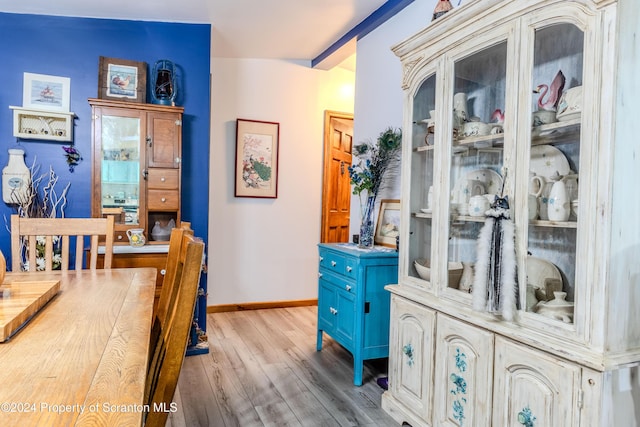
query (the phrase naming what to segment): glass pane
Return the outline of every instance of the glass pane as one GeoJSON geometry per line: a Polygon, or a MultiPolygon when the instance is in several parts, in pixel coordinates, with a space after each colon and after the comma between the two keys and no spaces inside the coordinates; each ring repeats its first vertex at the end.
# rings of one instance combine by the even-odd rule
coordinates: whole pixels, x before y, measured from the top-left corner
{"type": "Polygon", "coordinates": [[[103,115],[102,120],[102,163],[101,167],[102,173],[102,208],[113,209],[123,208],[125,225],[139,225],[139,217],[140,171],[140,120],[136,118],[119,117],[103,115]]]}
{"type": "Polygon", "coordinates": [[[559,24],[537,30],[535,34],[534,55],[532,110],[532,133],[529,172],[529,194],[527,199],[529,220],[528,238],[527,287],[526,309],[568,323],[573,321],[573,308],[570,302],[574,300],[578,222],[577,212],[580,153],[581,149],[580,130],[581,115],[580,106],[583,65],[584,33],[572,24],[559,24]],[[562,292],[553,303],[555,292],[562,292]]]}
{"type": "Polygon", "coordinates": [[[409,261],[415,265],[408,266],[408,271],[415,277],[430,281],[430,265],[432,230],[434,148],[435,111],[436,107],[435,94],[436,76],[431,74],[421,85],[414,98],[413,117],[411,166],[411,185],[409,205],[411,212],[410,224],[409,261]]]}
{"type": "Polygon", "coordinates": [[[451,138],[450,201],[449,211],[451,220],[448,252],[449,268],[448,287],[470,293],[473,280],[473,266],[477,259],[476,253],[477,239],[485,219],[485,214],[496,195],[501,195],[503,190],[503,180],[501,175],[503,163],[503,132],[502,124],[505,101],[507,45],[506,41],[486,48],[472,55],[456,61],[455,66],[453,109],[453,129],[451,138]]]}

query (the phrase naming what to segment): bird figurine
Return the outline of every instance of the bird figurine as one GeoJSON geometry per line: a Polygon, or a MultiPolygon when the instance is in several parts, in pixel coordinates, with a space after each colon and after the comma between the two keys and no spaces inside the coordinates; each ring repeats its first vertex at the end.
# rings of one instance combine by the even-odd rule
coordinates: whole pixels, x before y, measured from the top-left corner
{"type": "Polygon", "coordinates": [[[496,123],[500,124],[504,123],[504,117],[505,119],[504,112],[501,111],[503,110],[497,109],[491,114],[490,121],[493,122],[495,121],[496,123]]]}
{"type": "Polygon", "coordinates": [[[541,93],[537,103],[539,110],[556,111],[559,100],[562,94],[565,83],[565,76],[560,69],[552,81],[550,88],[547,84],[541,84],[536,87],[533,92],[536,93],[541,93]],[[549,94],[545,101],[544,99],[547,94],[549,94]]]}
{"type": "Polygon", "coordinates": [[[451,4],[449,0],[439,0],[434,10],[432,18],[432,21],[435,20],[443,15],[453,9],[453,7],[451,4]]]}
{"type": "Polygon", "coordinates": [[[125,76],[127,77],[123,79],[119,76],[117,75],[112,79],[112,83],[116,85],[122,89],[126,89],[130,82],[130,76],[125,76]]]}

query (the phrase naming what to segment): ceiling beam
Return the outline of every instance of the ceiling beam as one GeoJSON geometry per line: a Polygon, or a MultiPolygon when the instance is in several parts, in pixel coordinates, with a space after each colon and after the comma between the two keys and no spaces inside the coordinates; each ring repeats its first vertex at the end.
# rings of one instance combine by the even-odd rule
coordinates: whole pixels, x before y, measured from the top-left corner
{"type": "Polygon", "coordinates": [[[311,61],[312,68],[329,69],[341,62],[345,58],[355,53],[355,44],[351,41],[360,39],[392,17],[414,1],[415,0],[389,0],[348,32],[335,42],[323,52],[311,61]],[[332,60],[333,54],[337,54],[336,58],[332,60]]]}

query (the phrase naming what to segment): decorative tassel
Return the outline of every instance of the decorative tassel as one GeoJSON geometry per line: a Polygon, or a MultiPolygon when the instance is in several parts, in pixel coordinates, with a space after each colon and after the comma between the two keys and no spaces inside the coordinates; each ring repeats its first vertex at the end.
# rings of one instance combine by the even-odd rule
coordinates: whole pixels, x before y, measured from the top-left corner
{"type": "Polygon", "coordinates": [[[440,0],[436,5],[435,9],[434,10],[432,21],[435,20],[449,11],[453,9],[453,7],[450,2],[449,0],[440,0]]]}
{"type": "Polygon", "coordinates": [[[475,268],[475,274],[473,288],[473,309],[501,315],[506,320],[510,321],[514,318],[517,306],[517,298],[518,288],[516,278],[515,239],[514,225],[510,218],[509,212],[508,197],[496,198],[494,203],[486,213],[487,217],[478,237],[478,258],[475,268]]]}

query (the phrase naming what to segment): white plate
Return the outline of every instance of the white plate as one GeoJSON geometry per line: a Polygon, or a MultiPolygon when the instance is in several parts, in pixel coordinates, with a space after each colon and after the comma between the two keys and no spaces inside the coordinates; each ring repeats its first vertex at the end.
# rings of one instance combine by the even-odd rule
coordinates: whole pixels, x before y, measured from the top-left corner
{"type": "Polygon", "coordinates": [[[529,256],[527,258],[527,284],[538,288],[544,291],[545,289],[545,280],[548,278],[558,279],[562,281],[562,277],[557,267],[552,263],[537,257],[529,256]]]}
{"type": "Polygon", "coordinates": [[[568,175],[570,172],[569,164],[567,159],[561,151],[554,147],[549,145],[539,145],[531,147],[530,171],[540,176],[549,177],[554,176],[557,172],[562,176],[568,175]]]}
{"type": "Polygon", "coordinates": [[[489,169],[477,169],[466,174],[463,178],[458,180],[455,185],[453,190],[454,194],[458,194],[462,187],[466,185],[467,180],[474,180],[481,181],[484,185],[487,194],[494,194],[498,195],[501,193],[503,181],[500,175],[494,171],[489,169]]]}

